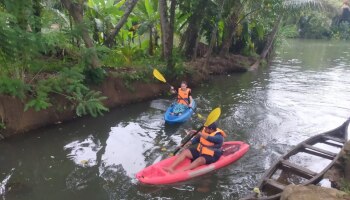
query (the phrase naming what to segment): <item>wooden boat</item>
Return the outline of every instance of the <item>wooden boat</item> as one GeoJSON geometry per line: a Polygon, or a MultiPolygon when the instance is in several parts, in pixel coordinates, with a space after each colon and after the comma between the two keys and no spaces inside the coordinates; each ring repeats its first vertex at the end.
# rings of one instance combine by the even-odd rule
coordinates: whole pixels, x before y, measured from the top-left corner
{"type": "Polygon", "coordinates": [[[188,108],[180,115],[172,115],[173,109],[175,104],[173,104],[170,106],[168,108],[165,114],[164,113],[164,118],[166,122],[166,123],[171,124],[182,123],[186,121],[191,117],[194,112],[194,111],[196,108],[196,103],[193,99],[192,108],[188,108]]]}
{"type": "MultiPolygon", "coordinates": [[[[172,174],[164,171],[163,167],[169,166],[177,157],[177,155],[171,157],[166,159],[147,167],[136,174],[136,177],[141,183],[146,184],[156,185],[169,184],[187,180],[205,174],[223,167],[235,162],[243,156],[249,149],[249,145],[243,142],[239,141],[229,141],[224,143],[222,147],[223,154],[218,161],[208,165],[203,165],[191,170],[185,171],[181,171],[173,173],[172,174]]],[[[176,169],[180,169],[191,164],[191,162],[189,159],[185,159],[176,169]]]]}
{"type": "MultiPolygon", "coordinates": [[[[338,159],[340,151],[344,144],[348,139],[348,129],[350,118],[340,126],[332,130],[312,137],[300,143],[278,160],[263,176],[261,181],[258,186],[260,191],[259,198],[257,193],[251,195],[243,199],[246,200],[272,200],[279,199],[283,190],[287,185],[291,184],[306,185],[319,183],[322,179],[325,173],[338,159]],[[310,166],[304,166],[296,163],[296,159],[294,159],[297,155],[315,159],[328,161],[327,164],[316,171],[311,169],[310,166]],[[333,152],[329,150],[333,148],[333,152]],[[329,148],[324,148],[325,146],[329,148]]],[[[314,166],[320,167],[320,163],[317,161],[313,162],[314,166]]]]}

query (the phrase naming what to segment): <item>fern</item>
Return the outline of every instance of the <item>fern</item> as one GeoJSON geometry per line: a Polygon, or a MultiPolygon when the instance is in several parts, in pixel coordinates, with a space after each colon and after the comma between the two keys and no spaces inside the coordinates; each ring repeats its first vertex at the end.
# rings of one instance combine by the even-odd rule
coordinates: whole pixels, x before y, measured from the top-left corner
{"type": "Polygon", "coordinates": [[[12,79],[8,77],[4,76],[1,76],[0,79],[0,94],[3,94],[12,96],[17,97],[24,100],[26,92],[29,90],[29,86],[19,79],[12,79]]]}
{"type": "Polygon", "coordinates": [[[32,107],[35,111],[39,111],[45,109],[46,109],[51,106],[52,106],[52,104],[48,102],[48,98],[46,97],[42,97],[38,96],[37,98],[33,99],[26,104],[24,110],[25,111],[29,110],[28,109],[32,107]]]}
{"type": "Polygon", "coordinates": [[[91,116],[96,117],[103,114],[102,111],[108,111],[109,109],[102,105],[101,101],[106,99],[107,98],[99,95],[102,94],[98,91],[90,91],[85,94],[75,94],[75,96],[74,96],[79,103],[78,104],[76,109],[76,113],[79,117],[80,116],[88,114],[93,115],[91,116]]]}
{"type": "Polygon", "coordinates": [[[96,91],[91,90],[83,84],[85,78],[83,74],[81,69],[77,67],[71,68],[65,68],[55,77],[51,77],[50,79],[44,80],[39,81],[35,86],[33,91],[34,93],[34,98],[29,101],[25,106],[25,110],[32,108],[37,111],[44,109],[46,109],[52,105],[50,98],[49,99],[50,94],[54,93],[62,95],[72,102],[73,105],[76,106],[76,112],[78,116],[89,114],[95,117],[102,114],[103,111],[108,111],[108,109],[100,102],[106,99],[106,97],[101,96],[101,93],[96,91]]]}
{"type": "Polygon", "coordinates": [[[2,12],[0,12],[0,47],[1,45],[0,52],[1,54],[4,59],[13,60],[15,59],[18,51],[17,50],[16,46],[15,46],[18,35],[18,29],[16,28],[12,28],[8,25],[11,24],[16,23],[16,21],[15,17],[10,14],[2,12]]]}
{"type": "Polygon", "coordinates": [[[39,54],[40,42],[40,35],[21,29],[17,20],[15,16],[8,13],[0,12],[0,44],[1,48],[0,51],[1,61],[7,65],[0,65],[5,69],[3,70],[8,70],[12,74],[14,74],[16,78],[23,78],[24,73],[31,65],[33,58],[39,54]]]}

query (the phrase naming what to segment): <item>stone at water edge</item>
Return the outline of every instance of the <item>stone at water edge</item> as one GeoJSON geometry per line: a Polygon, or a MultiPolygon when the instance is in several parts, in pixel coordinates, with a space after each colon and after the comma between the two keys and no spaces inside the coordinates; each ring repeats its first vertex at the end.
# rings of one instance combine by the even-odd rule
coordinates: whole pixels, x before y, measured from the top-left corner
{"type": "Polygon", "coordinates": [[[286,187],[282,193],[280,200],[350,200],[350,196],[346,194],[347,193],[331,188],[326,188],[318,186],[312,185],[307,186],[295,185],[290,185],[286,187]]]}

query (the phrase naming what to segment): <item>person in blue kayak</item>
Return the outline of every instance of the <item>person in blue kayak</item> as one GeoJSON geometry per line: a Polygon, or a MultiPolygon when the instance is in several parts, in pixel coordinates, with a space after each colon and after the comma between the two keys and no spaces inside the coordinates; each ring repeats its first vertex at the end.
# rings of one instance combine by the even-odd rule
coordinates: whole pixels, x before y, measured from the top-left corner
{"type": "Polygon", "coordinates": [[[175,94],[177,93],[177,103],[174,105],[172,115],[179,115],[187,109],[192,107],[193,100],[191,94],[191,90],[188,86],[186,81],[182,81],[181,83],[181,87],[180,88],[179,87],[177,92],[175,91],[174,87],[171,86],[171,90],[169,91],[173,94],[175,94]]]}
{"type": "Polygon", "coordinates": [[[221,148],[223,143],[226,136],[226,133],[217,127],[216,123],[212,124],[203,128],[203,130],[197,134],[195,138],[194,138],[186,144],[186,146],[195,145],[197,147],[192,147],[183,151],[179,155],[172,164],[168,167],[162,168],[166,171],[170,173],[174,173],[175,169],[181,162],[187,158],[193,162],[189,165],[178,170],[183,171],[190,170],[205,164],[210,164],[215,162],[219,159],[222,154],[221,148]]]}

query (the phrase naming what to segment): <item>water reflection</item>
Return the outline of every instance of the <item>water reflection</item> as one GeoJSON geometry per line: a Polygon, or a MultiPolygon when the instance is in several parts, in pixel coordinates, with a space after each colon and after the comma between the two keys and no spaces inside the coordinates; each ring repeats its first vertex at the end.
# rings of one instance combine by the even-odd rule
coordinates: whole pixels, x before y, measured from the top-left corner
{"type": "MultiPolygon", "coordinates": [[[[5,195],[5,194],[8,190],[8,185],[7,187],[8,182],[12,175],[14,170],[14,168],[11,169],[11,170],[6,176],[0,183],[0,197],[5,195]]],[[[3,199],[5,199],[4,197],[3,199]]]]}
{"type": "Polygon", "coordinates": [[[98,139],[97,141],[91,134],[87,138],[82,141],[74,141],[64,146],[64,150],[68,151],[67,158],[71,159],[76,165],[81,166],[93,166],[97,164],[97,152],[102,148],[100,143],[98,139]]]}
{"type": "Polygon", "coordinates": [[[150,159],[150,155],[155,148],[159,147],[159,141],[155,140],[157,135],[154,131],[142,129],[139,124],[135,123],[130,123],[125,126],[123,125],[113,127],[106,142],[106,148],[102,158],[104,166],[120,165],[125,171],[128,176],[131,177],[138,171],[146,166],[146,158],[150,159]]]}

